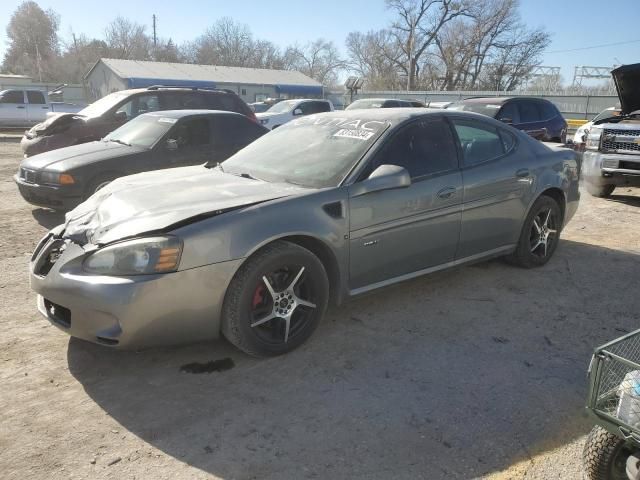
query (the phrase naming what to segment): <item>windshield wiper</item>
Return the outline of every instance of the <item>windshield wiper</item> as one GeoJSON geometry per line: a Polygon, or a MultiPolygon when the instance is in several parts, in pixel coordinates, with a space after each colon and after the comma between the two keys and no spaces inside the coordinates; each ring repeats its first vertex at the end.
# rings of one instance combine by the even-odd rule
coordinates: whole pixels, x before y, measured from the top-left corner
{"type": "Polygon", "coordinates": [[[108,141],[117,143],[123,145],[127,146],[131,146],[132,145],[128,143],[118,139],[109,139],[108,141]]]}

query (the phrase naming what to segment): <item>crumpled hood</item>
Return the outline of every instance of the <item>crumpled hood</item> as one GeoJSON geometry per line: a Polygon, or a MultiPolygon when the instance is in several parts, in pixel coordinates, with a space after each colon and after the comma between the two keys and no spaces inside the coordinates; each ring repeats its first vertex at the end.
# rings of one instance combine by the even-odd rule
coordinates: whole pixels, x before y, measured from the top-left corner
{"type": "Polygon", "coordinates": [[[24,159],[21,164],[22,167],[35,170],[46,168],[50,170],[61,171],[68,171],[74,168],[103,160],[115,158],[126,155],[138,154],[148,152],[148,150],[142,147],[124,145],[114,142],[95,141],[49,151],[24,159]]]}
{"type": "Polygon", "coordinates": [[[70,122],[76,120],[82,120],[83,117],[77,113],[69,113],[63,112],[57,113],[53,112],[49,112],[45,121],[37,124],[30,130],[30,133],[35,133],[42,134],[53,127],[58,125],[64,123],[70,122]]]}
{"type": "Polygon", "coordinates": [[[614,80],[620,101],[622,113],[627,114],[635,111],[640,110],[640,63],[635,64],[624,65],[615,69],[611,72],[614,80]]]}
{"type": "Polygon", "coordinates": [[[266,182],[245,178],[200,166],[153,171],[120,178],[106,186],[66,215],[65,236],[80,243],[105,244],[113,241],[147,232],[161,230],[194,217],[219,214],[227,210],[304,192],[308,189],[287,184],[266,182]]]}

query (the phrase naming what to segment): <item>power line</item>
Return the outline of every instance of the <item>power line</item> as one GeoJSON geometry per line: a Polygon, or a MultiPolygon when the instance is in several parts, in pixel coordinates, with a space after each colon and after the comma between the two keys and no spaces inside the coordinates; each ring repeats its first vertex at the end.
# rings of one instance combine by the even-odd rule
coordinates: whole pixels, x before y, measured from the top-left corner
{"type": "Polygon", "coordinates": [[[636,40],[632,40],[620,42],[590,46],[572,49],[548,51],[544,53],[562,53],[578,51],[587,50],[606,47],[622,45],[634,43],[639,43],[640,39],[636,40]]]}

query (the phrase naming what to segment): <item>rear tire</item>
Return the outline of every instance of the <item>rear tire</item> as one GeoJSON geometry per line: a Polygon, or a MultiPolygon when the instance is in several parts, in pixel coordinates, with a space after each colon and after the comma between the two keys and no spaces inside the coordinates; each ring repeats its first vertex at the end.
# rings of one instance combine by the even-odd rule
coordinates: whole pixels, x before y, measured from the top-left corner
{"type": "Polygon", "coordinates": [[[326,311],[329,295],[329,284],[325,268],[319,259],[304,247],[285,241],[276,241],[264,247],[254,254],[242,265],[229,284],[223,305],[221,330],[224,336],[235,346],[249,355],[264,357],[280,355],[293,350],[306,341],[315,331],[326,311]]]}
{"type": "Polygon", "coordinates": [[[585,473],[585,480],[627,480],[626,467],[626,462],[628,458],[634,451],[625,440],[611,433],[605,429],[599,426],[595,426],[588,435],[583,452],[583,462],[585,473]]]}
{"type": "Polygon", "coordinates": [[[558,244],[562,225],[562,217],[560,208],[556,200],[543,194],[534,203],[524,223],[515,252],[506,258],[512,264],[525,268],[532,268],[546,264],[553,254],[558,244]]]}
{"type": "Polygon", "coordinates": [[[605,198],[610,196],[615,189],[615,185],[605,184],[607,185],[595,185],[587,182],[585,183],[586,189],[592,196],[600,198],[605,198]]]}

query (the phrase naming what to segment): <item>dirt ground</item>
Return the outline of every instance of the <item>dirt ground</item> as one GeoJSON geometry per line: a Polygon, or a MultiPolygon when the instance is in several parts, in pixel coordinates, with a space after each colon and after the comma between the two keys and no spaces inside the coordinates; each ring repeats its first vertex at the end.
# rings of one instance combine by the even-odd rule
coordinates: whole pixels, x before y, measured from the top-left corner
{"type": "Polygon", "coordinates": [[[258,361],[235,350],[224,341],[137,353],[116,351],[72,339],[47,323],[36,311],[35,296],[28,287],[27,261],[39,237],[62,219],[53,213],[31,207],[20,198],[12,179],[20,159],[17,143],[0,143],[0,447],[0,477],[10,479],[116,478],[121,479],[314,479],[469,479],[474,478],[579,479],[581,475],[581,448],[591,424],[583,409],[586,392],[586,369],[593,347],[640,327],[640,190],[622,189],[606,201],[583,195],[579,212],[569,225],[553,260],[543,268],[527,271],[493,261],[417,279],[361,297],[333,310],[309,343],[289,356],[258,361]],[[235,366],[225,371],[201,374],[181,372],[181,365],[229,358],[235,366]]]}

